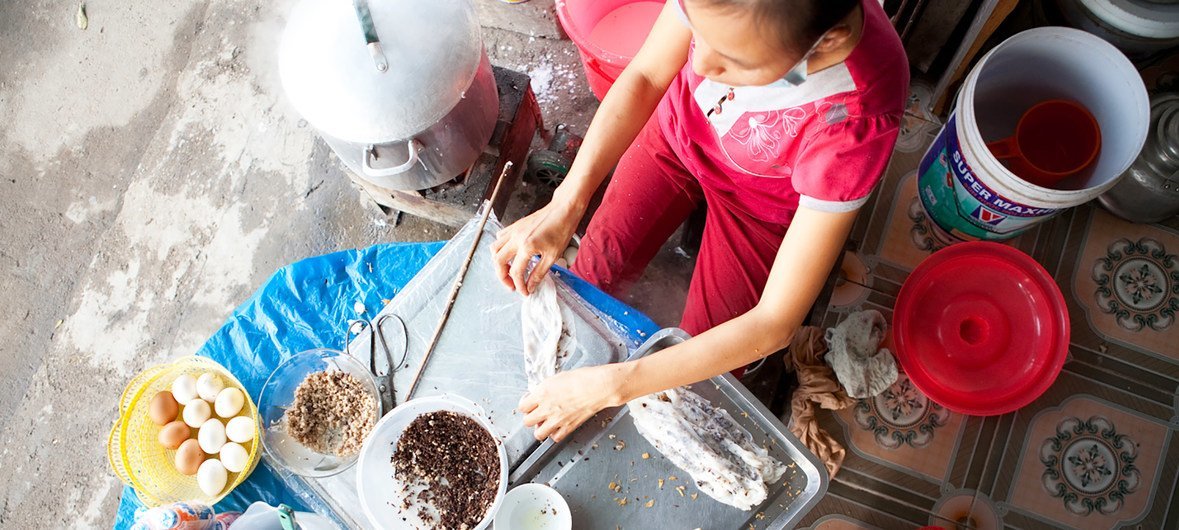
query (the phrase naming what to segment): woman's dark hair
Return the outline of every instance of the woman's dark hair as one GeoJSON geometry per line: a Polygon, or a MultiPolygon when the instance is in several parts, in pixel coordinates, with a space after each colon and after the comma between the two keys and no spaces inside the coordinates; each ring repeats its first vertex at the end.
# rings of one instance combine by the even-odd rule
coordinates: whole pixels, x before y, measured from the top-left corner
{"type": "Polygon", "coordinates": [[[841,21],[860,4],[860,0],[698,0],[705,4],[714,7],[752,10],[755,20],[778,33],[785,48],[804,52],[825,33],[841,21]]]}

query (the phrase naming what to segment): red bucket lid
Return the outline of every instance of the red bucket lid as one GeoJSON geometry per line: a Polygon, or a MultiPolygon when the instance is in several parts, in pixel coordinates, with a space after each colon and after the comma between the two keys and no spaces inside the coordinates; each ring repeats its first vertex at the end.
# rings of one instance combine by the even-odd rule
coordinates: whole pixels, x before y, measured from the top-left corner
{"type": "Polygon", "coordinates": [[[912,382],[930,399],[953,411],[973,415],[996,415],[1014,411],[1032,402],[1052,385],[1064,364],[1068,351],[1070,324],[1062,293],[1049,273],[1031,257],[1009,246],[991,242],[967,242],[947,247],[924,260],[908,277],[898,295],[894,311],[894,344],[899,362],[912,382]]]}

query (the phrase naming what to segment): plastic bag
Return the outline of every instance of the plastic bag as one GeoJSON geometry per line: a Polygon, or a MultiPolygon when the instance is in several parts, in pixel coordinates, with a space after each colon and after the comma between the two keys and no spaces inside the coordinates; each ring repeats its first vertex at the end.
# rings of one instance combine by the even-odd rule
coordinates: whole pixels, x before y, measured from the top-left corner
{"type": "MultiPolygon", "coordinates": [[[[232,524],[231,530],[284,530],[279,514],[279,509],[262,502],[255,502],[232,524]]],[[[307,512],[293,512],[293,518],[299,530],[338,530],[338,526],[326,518],[316,514],[307,512]]]]}
{"type": "MultiPolygon", "coordinates": [[[[444,282],[447,295],[449,287],[442,264],[432,264],[432,274],[423,268],[444,246],[444,242],[424,243],[388,243],[305,259],[281,268],[231,314],[224,325],[197,352],[226,366],[243,384],[256,402],[264,381],[283,359],[301,351],[321,347],[344,349],[346,320],[360,316],[372,317],[390,299],[399,304],[419,304],[430,295],[399,296],[411,282],[444,282]],[[360,301],[367,311],[359,316],[355,308],[360,301]]],[[[561,297],[583,301],[577,306],[617,336],[625,338],[627,351],[636,348],[647,336],[660,328],[650,319],[562,269],[554,268],[561,297]]],[[[287,476],[262,461],[248,479],[214,508],[224,511],[244,511],[253,501],[264,501],[272,505],[287,504],[298,510],[330,513],[321,496],[300,477],[287,476]]],[[[507,310],[518,319],[519,309],[515,294],[503,289],[491,273],[489,251],[484,247],[477,252],[468,279],[483,277],[501,290],[495,295],[506,301],[477,316],[481,319],[494,319],[496,311],[507,310]]],[[[125,487],[113,527],[119,529],[130,528],[136,511],[144,507],[130,487],[125,487]]],[[[446,263],[462,262],[471,239],[456,237],[448,246],[461,248],[462,257],[447,256],[446,263]]],[[[331,477],[342,486],[354,481],[354,472],[331,477]]],[[[520,328],[504,328],[503,333],[519,340],[520,328]]],[[[501,225],[489,221],[487,234],[494,234],[501,225]]],[[[475,289],[466,289],[460,297],[479,296],[475,289]]],[[[473,237],[474,228],[469,225],[460,234],[473,237]]],[[[396,383],[403,387],[409,385],[400,373],[396,383]]],[[[494,238],[485,235],[481,246],[489,245],[494,238]]],[[[496,376],[484,373],[485,380],[496,376]]]]}
{"type": "Polygon", "coordinates": [[[191,500],[190,502],[180,502],[149,509],[144,508],[137,511],[134,523],[130,530],[225,530],[237,519],[239,514],[235,512],[231,512],[217,515],[211,506],[191,500]]]}

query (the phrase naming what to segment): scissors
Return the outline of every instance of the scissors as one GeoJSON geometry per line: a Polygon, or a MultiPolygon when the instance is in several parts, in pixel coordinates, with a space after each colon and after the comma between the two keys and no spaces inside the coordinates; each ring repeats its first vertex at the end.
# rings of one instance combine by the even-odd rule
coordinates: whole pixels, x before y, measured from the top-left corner
{"type": "Polygon", "coordinates": [[[346,348],[350,348],[354,337],[359,337],[367,327],[369,331],[369,370],[377,381],[382,408],[386,412],[391,410],[396,404],[393,375],[405,361],[408,349],[408,333],[404,321],[398,316],[392,313],[386,313],[379,316],[375,323],[366,319],[349,320],[345,341],[346,348]],[[399,335],[396,337],[400,358],[394,361],[394,354],[384,333],[384,322],[389,319],[395,320],[399,335]],[[376,348],[379,343],[381,352],[376,348]]]}

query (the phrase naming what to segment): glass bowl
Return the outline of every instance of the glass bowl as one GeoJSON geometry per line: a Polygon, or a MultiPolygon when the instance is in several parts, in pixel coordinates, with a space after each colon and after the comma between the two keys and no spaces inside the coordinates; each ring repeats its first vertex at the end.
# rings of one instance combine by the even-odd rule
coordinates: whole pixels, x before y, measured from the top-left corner
{"type": "Polygon", "coordinates": [[[382,411],[377,386],[367,367],[351,356],[343,352],[329,349],[315,349],[299,353],[282,362],[270,376],[262,388],[258,405],[264,451],[275,461],[288,470],[298,475],[310,477],[325,477],[337,474],[351,467],[358,460],[359,452],[346,456],[318,452],[298,442],[287,433],[287,410],[294,402],[296,389],[309,375],[320,372],[343,372],[353,375],[362,382],[373,400],[375,419],[380,419],[382,411]]]}

